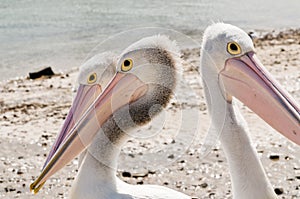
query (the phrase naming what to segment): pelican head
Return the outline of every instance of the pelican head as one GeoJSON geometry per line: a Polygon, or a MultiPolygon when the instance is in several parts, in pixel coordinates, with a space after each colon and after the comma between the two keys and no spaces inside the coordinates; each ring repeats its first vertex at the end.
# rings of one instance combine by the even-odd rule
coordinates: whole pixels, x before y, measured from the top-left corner
{"type": "Polygon", "coordinates": [[[206,29],[203,38],[203,52],[215,63],[214,68],[216,71],[216,73],[220,73],[224,68],[225,61],[231,58],[238,57],[247,53],[251,52],[255,52],[255,48],[251,39],[244,31],[237,27],[229,24],[219,23],[210,26],[206,29]]]}
{"type": "Polygon", "coordinates": [[[78,77],[77,82],[78,80],[79,85],[89,85],[87,86],[97,85],[101,86],[102,85],[107,85],[116,71],[116,67],[117,55],[111,52],[106,52],[95,55],[84,63],[80,68],[78,77]]]}
{"type": "MultiPolygon", "coordinates": [[[[79,76],[79,81],[80,85],[68,117],[65,121],[61,132],[59,136],[63,135],[64,139],[58,139],[55,144],[57,149],[50,155],[40,175],[30,187],[36,194],[49,177],[65,166],[69,162],[90,145],[97,132],[101,131],[103,127],[107,127],[106,123],[114,123],[109,127],[113,128],[115,133],[107,136],[113,143],[120,141],[121,139],[117,133],[126,131],[132,128],[150,121],[151,117],[159,113],[167,104],[176,85],[176,72],[180,66],[178,49],[176,44],[167,37],[158,35],[142,39],[133,44],[123,51],[116,63],[115,73],[111,75],[111,70],[107,70],[107,76],[111,76],[110,81],[102,80],[101,75],[97,72],[99,67],[92,67],[88,69],[83,68],[79,76]],[[76,119],[74,123],[69,121],[77,115],[76,119]]],[[[106,56],[100,56],[106,60],[108,60],[101,63],[113,63],[113,59],[106,56]]]]}
{"type": "Polygon", "coordinates": [[[45,167],[60,145],[64,140],[67,136],[70,131],[74,126],[75,122],[78,121],[81,116],[87,109],[102,91],[103,86],[107,85],[110,80],[116,72],[116,65],[117,57],[114,53],[110,52],[105,52],[96,55],[91,58],[84,63],[80,68],[79,73],[77,80],[78,86],[77,90],[77,94],[73,101],[73,104],[65,121],[65,127],[58,136],[51,149],[44,164],[44,168],[45,167]]]}
{"type": "Polygon", "coordinates": [[[220,97],[228,103],[232,102],[233,97],[237,98],[257,114],[275,129],[292,141],[300,145],[300,124],[299,107],[291,96],[281,88],[279,84],[268,72],[256,56],[254,45],[250,37],[242,30],[232,25],[220,23],[209,26],[204,33],[201,54],[201,70],[206,83],[214,85],[214,89],[219,89],[220,97]]]}

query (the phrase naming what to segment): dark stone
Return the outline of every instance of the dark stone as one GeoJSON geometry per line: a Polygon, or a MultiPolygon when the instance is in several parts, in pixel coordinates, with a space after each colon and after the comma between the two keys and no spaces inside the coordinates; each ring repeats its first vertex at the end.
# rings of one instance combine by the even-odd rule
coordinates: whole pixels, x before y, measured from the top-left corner
{"type": "Polygon", "coordinates": [[[151,174],[155,174],[157,172],[154,170],[148,170],[148,173],[151,174]]]}
{"type": "Polygon", "coordinates": [[[293,158],[288,157],[290,156],[285,156],[285,160],[289,160],[293,158]]]}
{"type": "Polygon", "coordinates": [[[17,190],[14,188],[9,188],[9,192],[12,192],[17,190]]]}
{"type": "Polygon", "coordinates": [[[50,77],[54,75],[55,75],[55,74],[52,69],[51,67],[47,67],[39,71],[35,72],[30,72],[29,74],[29,78],[31,79],[35,79],[39,78],[43,76],[47,76],[50,77]]]}
{"type": "Polygon", "coordinates": [[[22,171],[18,170],[17,173],[18,175],[22,175],[24,173],[22,171]]]}
{"type": "Polygon", "coordinates": [[[209,185],[207,183],[203,183],[199,185],[201,186],[199,187],[205,188],[209,185]]]}
{"type": "Polygon", "coordinates": [[[284,190],[283,192],[283,188],[275,188],[274,190],[277,195],[279,195],[283,194],[284,190]]]}
{"type": "Polygon", "coordinates": [[[49,136],[50,135],[42,135],[41,137],[47,140],[48,140],[49,136]]]}
{"type": "Polygon", "coordinates": [[[127,155],[133,158],[135,157],[134,154],[129,154],[127,155]]]}
{"type": "Polygon", "coordinates": [[[123,177],[131,177],[131,173],[126,171],[123,171],[122,174],[123,177]]]}
{"type": "Polygon", "coordinates": [[[143,181],[138,181],[137,184],[140,185],[144,184],[143,181]]]}
{"type": "Polygon", "coordinates": [[[280,156],[278,155],[270,155],[269,157],[270,159],[275,161],[278,160],[279,160],[280,156]]]}

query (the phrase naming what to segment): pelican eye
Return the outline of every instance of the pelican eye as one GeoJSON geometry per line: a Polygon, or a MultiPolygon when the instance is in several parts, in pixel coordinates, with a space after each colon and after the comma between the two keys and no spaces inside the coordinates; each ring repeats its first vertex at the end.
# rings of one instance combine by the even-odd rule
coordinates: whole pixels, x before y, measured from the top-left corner
{"type": "Polygon", "coordinates": [[[238,43],[234,42],[229,42],[227,45],[227,49],[228,53],[230,53],[232,55],[237,55],[241,53],[241,49],[238,43]]]}
{"type": "Polygon", "coordinates": [[[97,77],[96,73],[91,73],[93,74],[90,74],[87,80],[88,83],[90,84],[94,83],[97,79],[97,77]]]}
{"type": "Polygon", "coordinates": [[[133,63],[132,59],[125,59],[122,64],[121,69],[123,72],[126,72],[132,69],[133,65],[133,63]]]}

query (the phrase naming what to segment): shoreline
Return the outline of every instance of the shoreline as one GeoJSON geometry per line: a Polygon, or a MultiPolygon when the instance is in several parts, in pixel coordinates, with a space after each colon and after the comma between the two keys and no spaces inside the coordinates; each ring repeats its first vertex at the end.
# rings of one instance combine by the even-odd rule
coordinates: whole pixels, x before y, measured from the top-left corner
{"type": "MultiPolygon", "coordinates": [[[[294,38],[299,36],[300,32],[300,28],[279,28],[281,29],[265,30],[253,30],[249,29],[247,32],[254,36],[254,42],[257,43],[263,43],[272,40],[277,40],[282,41],[282,39],[294,39],[294,38]]],[[[3,83],[12,80],[20,79],[24,79],[28,77],[28,73],[31,72],[35,72],[34,68],[37,70],[50,66],[51,67],[55,70],[56,74],[61,74],[70,73],[76,71],[78,71],[79,66],[81,65],[71,67],[67,69],[63,70],[64,69],[60,69],[56,66],[55,65],[43,64],[39,66],[35,64],[34,65],[36,66],[31,69],[27,69],[23,70],[23,74],[15,77],[10,77],[6,79],[1,79],[0,77],[0,83],[3,83]]],[[[188,37],[190,37],[200,44],[201,44],[202,36],[203,31],[202,31],[195,33],[187,34],[188,37]]],[[[195,47],[195,46],[187,46],[186,49],[196,48],[195,47]]],[[[291,43],[294,42],[290,40],[286,41],[291,43]]],[[[81,61],[77,60],[78,63],[81,63],[82,59],[81,61]]],[[[30,62],[36,62],[31,60],[30,60],[30,62]]],[[[3,69],[3,71],[7,70],[9,69],[3,69]]],[[[13,68],[17,67],[18,66],[13,66],[13,68]]],[[[82,57],[86,57],[83,54],[82,57]]],[[[73,62],[75,61],[74,59],[73,62]]]]}
{"type": "MultiPolygon", "coordinates": [[[[72,88],[77,77],[78,69],[74,68],[53,77],[30,80],[23,78],[13,78],[8,80],[0,81],[0,119],[1,132],[0,142],[2,149],[0,156],[0,197],[7,198],[66,198],[77,172],[78,161],[74,160],[49,180],[36,196],[29,192],[29,186],[39,173],[51,146],[68,112],[72,99],[72,88]]],[[[168,133],[146,140],[138,140],[134,139],[127,143],[123,149],[119,161],[118,176],[123,180],[132,184],[155,184],[165,186],[180,191],[196,198],[232,198],[230,177],[225,157],[221,148],[218,144],[204,160],[200,158],[199,143],[189,143],[189,140],[183,140],[173,133],[178,120],[174,120],[164,130],[168,133]],[[148,167],[147,163],[151,164],[151,160],[142,158],[148,156],[149,152],[158,150],[160,148],[167,156],[168,164],[155,168],[148,167]],[[177,144],[187,146],[178,152],[176,148],[177,144]],[[144,161],[138,167],[135,162],[144,161]]],[[[242,113],[249,125],[252,140],[273,187],[284,191],[277,197],[282,198],[300,198],[300,148],[287,140],[269,126],[251,111],[241,105],[242,113]],[[278,155],[278,159],[270,159],[273,155],[278,155]]],[[[269,32],[254,40],[259,58],[269,71],[296,100],[300,102],[300,29],[281,32],[269,32]]],[[[183,97],[182,110],[200,110],[201,126],[201,132],[206,132],[208,127],[209,119],[203,95],[202,87],[195,82],[195,77],[199,74],[192,68],[199,64],[199,49],[183,49],[184,68],[183,76],[199,96],[191,96],[181,89],[183,97]]],[[[172,114],[176,114],[176,107],[168,106],[165,111],[172,114]]],[[[203,139],[206,133],[197,135],[199,140],[203,139]]],[[[184,135],[193,137],[185,130],[184,135]]]]}

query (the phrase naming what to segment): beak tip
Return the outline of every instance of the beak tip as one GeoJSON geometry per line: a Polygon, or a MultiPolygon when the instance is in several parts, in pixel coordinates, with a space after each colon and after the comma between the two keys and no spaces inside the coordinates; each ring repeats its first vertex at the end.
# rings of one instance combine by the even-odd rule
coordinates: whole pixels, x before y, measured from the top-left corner
{"type": "Polygon", "coordinates": [[[30,192],[34,194],[37,194],[41,188],[42,188],[45,183],[45,182],[42,183],[38,186],[36,186],[37,183],[35,182],[37,181],[33,182],[30,186],[30,192]]]}

